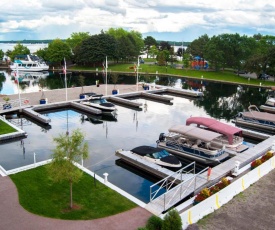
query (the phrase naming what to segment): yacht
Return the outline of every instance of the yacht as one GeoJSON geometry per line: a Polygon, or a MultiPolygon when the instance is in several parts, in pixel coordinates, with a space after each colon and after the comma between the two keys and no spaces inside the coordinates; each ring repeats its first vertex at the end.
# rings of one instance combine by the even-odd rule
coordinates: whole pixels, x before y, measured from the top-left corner
{"type": "Polygon", "coordinates": [[[35,55],[27,54],[29,55],[17,55],[14,60],[9,67],[11,70],[16,71],[29,71],[27,72],[34,71],[45,71],[49,70],[49,65],[46,64],[44,60],[35,55]]]}

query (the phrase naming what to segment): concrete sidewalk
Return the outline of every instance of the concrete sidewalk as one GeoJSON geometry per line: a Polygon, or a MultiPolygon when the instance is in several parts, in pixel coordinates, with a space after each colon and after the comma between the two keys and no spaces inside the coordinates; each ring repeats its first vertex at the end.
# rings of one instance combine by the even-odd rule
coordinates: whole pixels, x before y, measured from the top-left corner
{"type": "Polygon", "coordinates": [[[93,230],[136,230],[137,228],[145,226],[147,220],[152,214],[146,210],[142,208],[138,207],[126,212],[108,217],[92,220],[82,220],[78,221],[64,220],[53,219],[39,216],[30,213],[21,207],[19,203],[18,198],[17,190],[14,184],[9,177],[0,177],[0,230],[47,230],[51,229],[64,230],[82,230],[86,229],[93,230]]]}

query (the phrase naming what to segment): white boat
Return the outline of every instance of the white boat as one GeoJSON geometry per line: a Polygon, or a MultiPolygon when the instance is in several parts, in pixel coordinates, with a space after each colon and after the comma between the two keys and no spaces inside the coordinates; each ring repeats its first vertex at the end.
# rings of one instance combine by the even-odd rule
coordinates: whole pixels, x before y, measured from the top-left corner
{"type": "Polygon", "coordinates": [[[216,165],[225,160],[229,157],[229,154],[225,151],[225,147],[217,147],[216,143],[222,135],[216,132],[211,131],[192,126],[180,125],[175,125],[169,129],[167,134],[161,133],[157,142],[159,148],[165,149],[169,152],[199,162],[209,165],[216,165]]]}
{"type": "Polygon", "coordinates": [[[169,153],[165,150],[160,148],[150,147],[152,146],[140,146],[128,151],[122,149],[115,151],[118,152],[124,152],[124,154],[132,154],[148,161],[167,168],[174,168],[176,169],[182,167],[182,165],[178,158],[173,155],[169,153]]]}
{"type": "Polygon", "coordinates": [[[88,99],[83,99],[85,100],[80,101],[81,104],[96,108],[102,110],[102,113],[105,114],[111,113],[116,111],[116,108],[114,104],[109,102],[104,98],[102,96],[104,95],[100,95],[94,94],[96,95],[89,96],[88,99]]]}
{"type": "Polygon", "coordinates": [[[34,71],[45,71],[49,70],[49,65],[46,64],[44,60],[35,55],[17,55],[14,60],[9,66],[11,70],[16,71],[29,71],[27,72],[34,71]]]}
{"type": "Polygon", "coordinates": [[[244,143],[244,139],[242,136],[242,131],[240,128],[227,124],[221,122],[217,120],[212,118],[202,117],[191,117],[186,120],[186,125],[190,125],[194,124],[198,127],[202,128],[203,129],[210,130],[218,133],[223,134],[223,135],[216,139],[212,141],[212,144],[218,146],[216,147],[221,147],[225,146],[226,149],[232,153],[234,152],[236,153],[240,153],[250,148],[246,145],[242,143],[244,143]]]}

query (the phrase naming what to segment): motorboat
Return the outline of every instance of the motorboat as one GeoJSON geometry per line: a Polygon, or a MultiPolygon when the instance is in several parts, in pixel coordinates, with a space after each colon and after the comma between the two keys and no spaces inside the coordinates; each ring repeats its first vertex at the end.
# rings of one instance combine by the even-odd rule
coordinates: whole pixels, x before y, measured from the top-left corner
{"type": "Polygon", "coordinates": [[[103,99],[103,95],[95,94],[88,97],[88,98],[81,101],[80,102],[81,104],[92,107],[102,110],[102,113],[105,114],[112,113],[116,111],[116,106],[112,103],[108,102],[104,97],[103,99]]]}
{"type": "Polygon", "coordinates": [[[244,139],[242,136],[242,129],[239,128],[228,124],[223,123],[217,120],[212,118],[202,117],[191,117],[186,120],[186,125],[190,125],[194,124],[198,127],[204,129],[213,131],[218,133],[223,134],[223,135],[216,139],[212,141],[212,145],[214,145],[218,147],[222,147],[225,146],[226,150],[230,151],[232,153],[240,153],[248,149],[250,147],[244,144],[244,139]]]}
{"type": "Polygon", "coordinates": [[[261,105],[260,108],[261,110],[271,113],[275,113],[275,90],[273,89],[268,95],[267,99],[264,105],[261,105]]]}
{"type": "Polygon", "coordinates": [[[218,147],[216,143],[222,136],[222,134],[208,130],[205,130],[194,126],[178,125],[170,127],[167,134],[161,133],[157,142],[157,147],[162,148],[173,154],[187,158],[207,165],[216,165],[225,160],[229,157],[229,154],[225,151],[225,147],[218,147]]]}
{"type": "Polygon", "coordinates": [[[145,146],[140,146],[136,147],[131,150],[127,151],[122,149],[115,151],[117,152],[115,153],[124,151],[124,154],[132,154],[148,161],[156,164],[163,167],[170,168],[174,168],[176,169],[181,167],[182,165],[180,161],[179,161],[177,157],[167,152],[165,149],[149,146],[143,145],[145,146]]]}
{"type": "Polygon", "coordinates": [[[235,122],[237,126],[242,127],[246,127],[264,132],[269,132],[267,133],[275,134],[275,114],[264,112],[259,111],[259,110],[256,105],[251,105],[248,107],[248,111],[238,113],[235,119],[235,122]]]}
{"type": "Polygon", "coordinates": [[[14,60],[9,67],[11,70],[16,71],[29,71],[27,72],[34,71],[45,71],[49,70],[49,65],[46,64],[44,60],[39,57],[35,55],[27,54],[29,55],[17,55],[14,60]]]}

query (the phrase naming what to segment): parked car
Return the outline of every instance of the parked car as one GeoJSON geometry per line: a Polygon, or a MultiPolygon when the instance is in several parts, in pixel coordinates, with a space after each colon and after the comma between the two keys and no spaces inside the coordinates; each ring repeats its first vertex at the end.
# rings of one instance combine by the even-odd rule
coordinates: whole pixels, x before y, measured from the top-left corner
{"type": "Polygon", "coordinates": [[[270,76],[266,74],[263,74],[261,73],[258,78],[258,79],[262,79],[265,80],[269,79],[270,76]]]}

